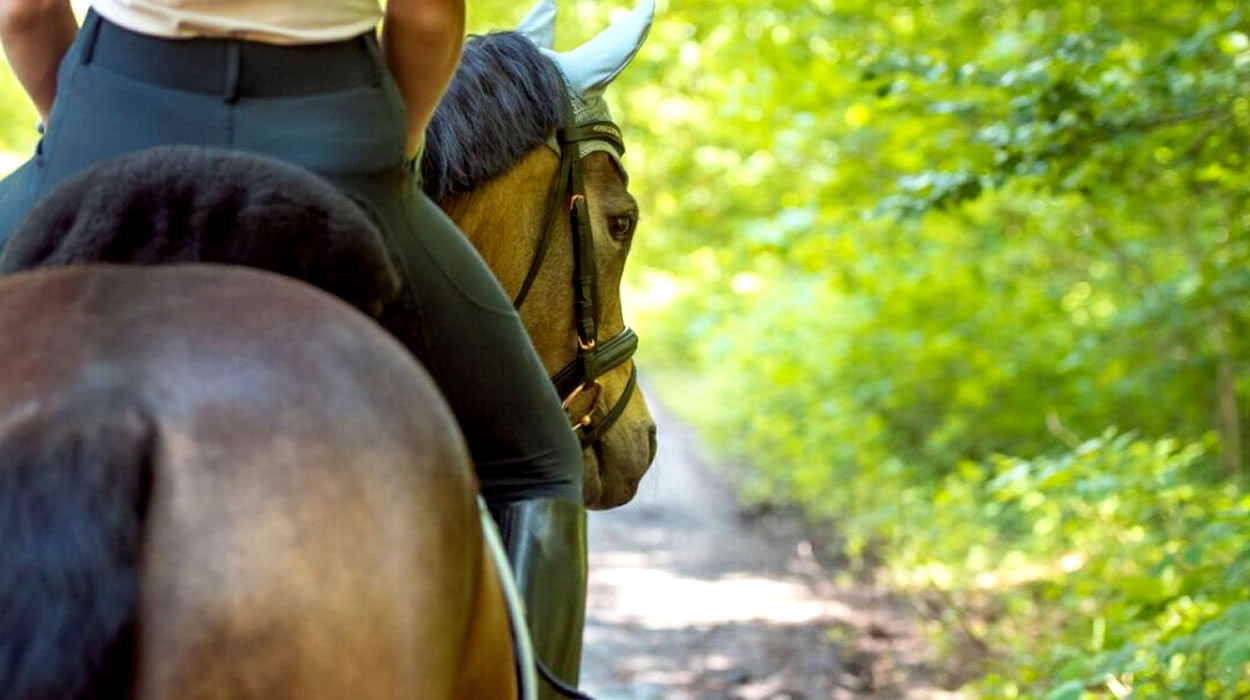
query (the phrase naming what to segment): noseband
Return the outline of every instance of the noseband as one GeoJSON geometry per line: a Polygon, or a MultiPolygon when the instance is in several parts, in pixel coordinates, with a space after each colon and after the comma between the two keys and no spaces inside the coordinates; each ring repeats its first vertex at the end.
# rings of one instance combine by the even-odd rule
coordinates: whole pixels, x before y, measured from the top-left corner
{"type": "Polygon", "coordinates": [[[577,337],[577,357],[553,376],[552,381],[583,447],[593,445],[621,417],[636,388],[638,371],[632,366],[628,383],[611,409],[604,409],[600,377],[630,360],[637,348],[637,335],[628,327],[601,344],[598,339],[597,273],[593,234],[585,190],[583,164],[578,145],[581,141],[605,141],[623,155],[624,147],[619,128],[609,120],[577,125],[570,97],[561,77],[560,82],[564,125],[555,132],[560,154],[560,165],[543,220],[543,232],[529,270],[513,303],[518,311],[525,300],[546,256],[558,220],[556,211],[567,211],[572,234],[574,309],[577,337]]]}

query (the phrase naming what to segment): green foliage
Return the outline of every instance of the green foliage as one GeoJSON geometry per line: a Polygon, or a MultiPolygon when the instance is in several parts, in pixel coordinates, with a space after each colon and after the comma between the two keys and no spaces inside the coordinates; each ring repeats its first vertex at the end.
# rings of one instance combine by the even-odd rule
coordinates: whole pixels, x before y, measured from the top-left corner
{"type": "Polygon", "coordinates": [[[1246,687],[1247,498],[1245,491],[1250,303],[1250,20],[1237,2],[1184,0],[1161,6],[1123,1],[782,2],[767,5],[731,0],[666,7],[640,60],[645,81],[615,92],[630,138],[629,163],[646,218],[636,250],[632,300],[647,367],[661,367],[673,401],[727,452],[752,465],[736,475],[748,498],[799,503],[820,519],[834,519],[850,553],[876,552],[899,584],[945,601],[940,632],[955,659],[971,635],[987,648],[987,675],[968,689],[984,697],[1243,697],[1246,687]]]}
{"type": "Polygon", "coordinates": [[[961,613],[975,618],[984,642],[1010,660],[1010,667],[972,687],[985,697],[1033,696],[1064,697],[1078,689],[1109,696],[1130,687],[1137,698],[1173,698],[1196,692],[1196,697],[1236,697],[1250,688],[1249,622],[1245,593],[1250,587],[1250,497],[1232,484],[1210,485],[1209,443],[1145,442],[1111,431],[1061,455],[1025,460],[998,456],[982,464],[966,463],[933,488],[907,516],[910,521],[893,547],[902,582],[941,588],[961,613]]]}

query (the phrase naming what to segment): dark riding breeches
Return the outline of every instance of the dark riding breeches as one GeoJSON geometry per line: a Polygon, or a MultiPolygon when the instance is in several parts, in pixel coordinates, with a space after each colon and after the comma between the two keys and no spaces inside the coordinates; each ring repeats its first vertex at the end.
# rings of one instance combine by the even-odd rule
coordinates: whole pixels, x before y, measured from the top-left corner
{"type": "Polygon", "coordinates": [[[277,46],[225,39],[164,40],[128,32],[91,12],[60,67],[57,97],[44,136],[31,160],[0,183],[0,247],[34,202],[67,177],[108,158],[158,145],[186,144],[246,151],[287,160],[322,176],[361,203],[380,224],[409,288],[397,312],[380,320],[410,348],[434,378],[455,413],[475,463],[484,496],[492,506],[529,498],[552,498],[582,503],[582,454],[543,367],[507,297],[481,259],[454,224],[421,192],[404,162],[405,110],[372,34],[331,45],[277,46]]]}

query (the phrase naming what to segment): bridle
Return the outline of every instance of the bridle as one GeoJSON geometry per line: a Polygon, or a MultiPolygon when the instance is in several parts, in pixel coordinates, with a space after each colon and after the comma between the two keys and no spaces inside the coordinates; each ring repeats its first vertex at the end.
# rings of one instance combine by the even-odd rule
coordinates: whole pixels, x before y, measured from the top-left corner
{"type": "Polygon", "coordinates": [[[540,271],[558,222],[557,211],[567,211],[572,234],[574,309],[577,337],[577,357],[553,376],[552,381],[584,449],[595,443],[621,417],[637,386],[637,369],[632,367],[628,383],[611,409],[604,409],[600,377],[631,359],[637,347],[638,338],[629,326],[601,344],[598,339],[597,273],[593,233],[585,191],[583,166],[578,144],[585,141],[604,141],[623,154],[624,146],[619,127],[611,121],[595,121],[580,125],[576,121],[570,97],[562,79],[558,78],[562,96],[563,124],[555,133],[561,159],[556,181],[552,187],[543,221],[543,232],[526,276],[512,305],[519,311],[540,271]]]}

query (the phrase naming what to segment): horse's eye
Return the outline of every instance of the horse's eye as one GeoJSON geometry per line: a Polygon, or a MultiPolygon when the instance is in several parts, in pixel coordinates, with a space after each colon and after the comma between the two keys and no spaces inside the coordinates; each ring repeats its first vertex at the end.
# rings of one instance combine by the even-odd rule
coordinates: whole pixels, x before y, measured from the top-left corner
{"type": "Polygon", "coordinates": [[[629,239],[633,234],[637,224],[638,216],[633,213],[629,214],[609,217],[609,234],[615,239],[623,241],[629,239]]]}

